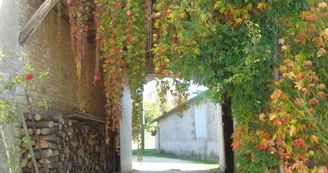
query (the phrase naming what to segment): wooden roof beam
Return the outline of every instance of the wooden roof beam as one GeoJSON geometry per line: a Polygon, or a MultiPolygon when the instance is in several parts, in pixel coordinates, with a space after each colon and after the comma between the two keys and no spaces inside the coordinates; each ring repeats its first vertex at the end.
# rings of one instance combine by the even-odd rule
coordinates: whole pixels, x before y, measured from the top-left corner
{"type": "Polygon", "coordinates": [[[46,0],[33,15],[25,25],[22,29],[20,33],[19,42],[22,46],[27,40],[39,26],[46,16],[50,11],[59,1],[60,0],[46,0]]]}

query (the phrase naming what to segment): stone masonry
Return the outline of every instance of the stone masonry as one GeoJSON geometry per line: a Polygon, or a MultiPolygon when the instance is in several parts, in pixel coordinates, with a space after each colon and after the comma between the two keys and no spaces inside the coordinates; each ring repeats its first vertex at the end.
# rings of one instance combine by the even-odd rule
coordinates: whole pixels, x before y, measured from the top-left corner
{"type": "MultiPolygon", "coordinates": [[[[57,14],[54,10],[50,12],[35,32],[27,41],[23,46],[18,43],[20,30],[29,19],[40,6],[43,1],[39,0],[0,0],[0,48],[8,58],[3,60],[4,65],[0,67],[0,76],[8,77],[14,75],[24,75],[18,73],[24,68],[24,64],[18,60],[22,51],[28,56],[28,62],[34,67],[36,72],[48,72],[49,74],[44,83],[33,82],[27,89],[30,96],[30,100],[32,104],[37,102],[44,98],[48,101],[48,110],[36,109],[33,111],[49,111],[66,114],[79,110],[77,95],[77,84],[76,65],[70,43],[70,28],[68,22],[62,19],[59,26],[57,19],[57,14]],[[58,29],[61,34],[59,47],[56,46],[58,29]]],[[[105,100],[103,88],[99,82],[97,86],[93,86],[93,77],[95,69],[95,47],[89,43],[87,46],[87,56],[85,60],[86,68],[83,69],[83,86],[85,107],[84,111],[95,116],[105,117],[104,108],[105,100]]],[[[26,99],[22,88],[17,89],[7,97],[14,97],[19,101],[21,110],[16,112],[27,112],[26,99]]],[[[2,141],[0,141],[0,172],[8,170],[2,141]]],[[[18,129],[13,127],[3,126],[8,134],[6,136],[15,136],[18,129]]],[[[15,141],[7,141],[7,146],[16,146],[15,141]]],[[[0,118],[0,127],[2,125],[0,118]]]]}

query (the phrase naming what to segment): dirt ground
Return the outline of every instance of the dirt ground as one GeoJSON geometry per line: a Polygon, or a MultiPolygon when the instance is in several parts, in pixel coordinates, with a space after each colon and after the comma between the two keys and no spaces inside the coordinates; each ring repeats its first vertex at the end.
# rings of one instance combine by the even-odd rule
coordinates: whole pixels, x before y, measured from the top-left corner
{"type": "Polygon", "coordinates": [[[133,169],[134,169],[133,173],[159,173],[163,172],[168,173],[168,172],[173,173],[221,173],[218,169],[218,165],[207,164],[195,163],[194,162],[175,159],[164,158],[154,157],[143,157],[143,162],[140,162],[142,163],[137,162],[137,157],[133,156],[133,169]]]}

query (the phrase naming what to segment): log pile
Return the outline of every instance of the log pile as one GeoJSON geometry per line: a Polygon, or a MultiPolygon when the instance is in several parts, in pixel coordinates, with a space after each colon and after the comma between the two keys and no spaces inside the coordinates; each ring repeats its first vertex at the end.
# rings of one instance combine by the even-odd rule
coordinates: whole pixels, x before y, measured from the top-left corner
{"type": "MultiPolygon", "coordinates": [[[[64,119],[62,115],[40,114],[27,114],[24,115],[28,128],[28,132],[32,139],[31,143],[34,149],[35,155],[40,173],[46,172],[46,166],[50,173],[103,173],[112,171],[113,146],[105,144],[105,138],[104,134],[105,130],[105,125],[101,123],[87,120],[81,121],[70,119],[64,119]],[[32,117],[34,121],[35,131],[33,126],[32,117]],[[39,151],[41,147],[42,152],[39,151]]],[[[22,156],[21,167],[23,173],[30,173],[34,172],[30,153],[26,144],[22,143],[21,147],[22,151],[22,156]]],[[[23,129],[20,134],[25,137],[25,132],[23,129]]]]}

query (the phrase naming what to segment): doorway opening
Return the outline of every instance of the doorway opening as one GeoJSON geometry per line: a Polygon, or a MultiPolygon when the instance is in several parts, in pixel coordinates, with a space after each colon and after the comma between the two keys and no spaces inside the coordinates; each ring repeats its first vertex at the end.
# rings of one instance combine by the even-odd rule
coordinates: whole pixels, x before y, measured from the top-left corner
{"type": "MultiPolygon", "coordinates": [[[[137,149],[137,144],[133,143],[132,147],[133,151],[133,168],[135,172],[149,171],[158,172],[195,172],[202,173],[219,172],[219,158],[218,153],[219,149],[218,140],[219,140],[217,131],[218,125],[218,117],[216,109],[216,104],[207,99],[201,99],[198,94],[193,95],[190,99],[183,103],[186,109],[181,112],[178,105],[172,104],[174,97],[168,99],[168,105],[165,105],[166,110],[161,110],[157,96],[156,89],[156,82],[152,81],[145,86],[144,101],[145,128],[144,133],[144,145],[143,158],[142,162],[138,162],[137,149]]],[[[191,88],[197,88],[196,86],[191,88]]]]}

